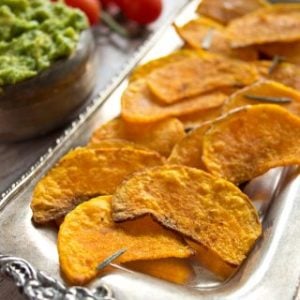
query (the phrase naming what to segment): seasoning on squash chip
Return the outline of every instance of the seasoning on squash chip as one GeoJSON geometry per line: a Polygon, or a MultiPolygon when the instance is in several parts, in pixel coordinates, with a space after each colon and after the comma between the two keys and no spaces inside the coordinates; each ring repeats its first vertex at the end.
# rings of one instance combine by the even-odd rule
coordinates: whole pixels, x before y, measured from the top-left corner
{"type": "Polygon", "coordinates": [[[147,83],[150,89],[157,98],[161,101],[168,104],[176,102],[185,98],[199,95],[203,93],[210,92],[219,88],[230,86],[245,86],[255,82],[258,78],[258,74],[256,68],[248,63],[232,59],[219,55],[208,53],[204,53],[202,58],[185,58],[187,59],[175,63],[169,64],[154,71],[147,76],[147,83]]]}
{"type": "Polygon", "coordinates": [[[260,104],[276,104],[280,105],[284,108],[297,115],[300,116],[300,92],[275,81],[264,80],[257,83],[247,87],[237,92],[230,97],[223,107],[223,112],[227,112],[238,107],[244,106],[249,104],[253,105],[260,104]]]}
{"type": "Polygon", "coordinates": [[[155,222],[149,217],[145,217],[141,219],[120,224],[115,224],[112,219],[111,213],[111,196],[103,196],[88,201],[80,205],[66,216],[65,220],[61,226],[58,235],[58,248],[61,270],[68,281],[73,284],[85,284],[98,276],[97,267],[100,263],[120,249],[126,249],[126,252],[117,259],[114,263],[123,263],[138,260],[151,260],[174,257],[181,258],[185,258],[193,254],[193,251],[175,234],[165,229],[155,222]]]}
{"type": "Polygon", "coordinates": [[[139,79],[129,84],[122,97],[122,118],[128,122],[145,123],[154,122],[172,117],[176,117],[212,108],[221,106],[227,98],[227,96],[221,92],[215,92],[208,94],[204,94],[196,97],[190,98],[180,102],[169,105],[161,104],[150,91],[148,87],[145,79],[139,79]]]}
{"type": "Polygon", "coordinates": [[[246,48],[231,49],[230,42],[226,35],[225,28],[221,25],[207,18],[201,17],[191,21],[181,27],[175,26],[176,30],[180,36],[187,44],[189,46],[195,49],[204,49],[210,52],[224,55],[229,57],[241,59],[249,61],[256,60],[258,55],[257,51],[253,48],[248,47],[246,48]],[[211,34],[211,40],[207,46],[205,45],[205,41],[211,34]],[[208,48],[206,49],[204,47],[204,46],[208,48]]]}
{"type": "Polygon", "coordinates": [[[204,125],[195,129],[187,134],[185,138],[182,139],[179,143],[175,145],[169,157],[167,162],[170,164],[174,164],[183,165],[196,168],[203,169],[205,170],[205,166],[202,161],[202,147],[203,137],[206,131],[209,127],[209,125],[204,125]]]}
{"type": "Polygon", "coordinates": [[[167,259],[136,261],[130,262],[125,264],[126,267],[134,270],[140,272],[165,280],[178,284],[185,284],[189,282],[194,276],[194,272],[192,267],[189,262],[183,259],[175,258],[167,258],[167,259]]]}
{"type": "Polygon", "coordinates": [[[80,203],[95,196],[112,194],[125,177],[139,170],[157,165],[163,164],[164,160],[157,152],[150,150],[142,150],[138,149],[132,148],[93,149],[89,148],[78,148],[70,152],[63,157],[55,167],[51,169],[47,175],[37,184],[34,190],[31,205],[33,213],[33,218],[36,223],[45,223],[62,217],[77,206],[80,203]]]}
{"type": "Polygon", "coordinates": [[[202,15],[207,16],[216,20],[222,23],[226,24],[232,20],[240,17],[258,9],[264,7],[271,5],[267,1],[263,0],[202,0],[197,8],[197,12],[202,15]]]}
{"type": "Polygon", "coordinates": [[[261,229],[256,210],[247,196],[231,183],[200,170],[183,166],[174,165],[164,166],[151,168],[135,174],[119,186],[112,200],[113,217],[114,221],[119,222],[137,218],[148,214],[152,215],[157,221],[166,227],[178,232],[210,249],[227,264],[234,267],[240,265],[261,233],[261,229]]]}
{"type": "Polygon", "coordinates": [[[276,167],[300,164],[300,119],[278,105],[272,105],[254,105],[241,110],[235,113],[230,114],[222,120],[214,123],[212,127],[206,133],[203,140],[203,154],[202,159],[208,171],[217,176],[222,177],[236,184],[243,183],[265,173],[270,169],[276,167]]]}
{"type": "Polygon", "coordinates": [[[177,119],[171,118],[158,122],[146,124],[142,126],[140,124],[127,122],[121,118],[116,118],[105,124],[95,131],[90,141],[90,145],[96,146],[101,144],[104,139],[121,139],[126,140],[143,145],[158,152],[164,156],[168,156],[172,150],[173,146],[185,136],[183,124],[177,119]]]}
{"type": "Polygon", "coordinates": [[[256,45],[275,42],[292,42],[300,39],[300,4],[290,3],[284,4],[276,4],[257,10],[254,12],[232,21],[228,26],[226,30],[228,35],[231,40],[231,45],[234,47],[243,47],[252,45],[256,45]]]}

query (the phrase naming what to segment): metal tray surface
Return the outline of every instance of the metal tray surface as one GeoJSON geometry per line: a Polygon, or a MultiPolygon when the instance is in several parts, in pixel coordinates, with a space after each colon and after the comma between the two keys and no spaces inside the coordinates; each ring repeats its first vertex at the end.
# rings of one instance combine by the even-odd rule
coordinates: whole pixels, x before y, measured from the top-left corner
{"type": "MultiPolygon", "coordinates": [[[[244,190],[252,199],[258,210],[263,223],[264,233],[246,260],[233,277],[224,282],[219,281],[215,276],[200,266],[195,264],[196,277],[185,286],[176,285],[114,265],[114,271],[92,282],[88,288],[68,288],[60,276],[56,243],[57,234],[55,228],[34,226],[31,220],[30,202],[33,188],[40,179],[60,157],[74,147],[85,144],[94,129],[120,113],[120,97],[127,84],[126,76],[137,62],[143,57],[143,62],[169,53],[183,44],[171,26],[167,25],[149,39],[109,88],[100,97],[101,101],[95,100],[81,116],[57,141],[56,146],[47,153],[25,176],[3,195],[0,201],[0,266],[0,273],[9,276],[29,299],[104,299],[140,300],[215,299],[300,299],[299,291],[300,279],[300,169],[296,167],[274,169],[247,184],[244,190]],[[42,270],[46,275],[36,270],[42,270]]],[[[199,0],[189,2],[175,20],[179,24],[190,19],[199,0]]]]}

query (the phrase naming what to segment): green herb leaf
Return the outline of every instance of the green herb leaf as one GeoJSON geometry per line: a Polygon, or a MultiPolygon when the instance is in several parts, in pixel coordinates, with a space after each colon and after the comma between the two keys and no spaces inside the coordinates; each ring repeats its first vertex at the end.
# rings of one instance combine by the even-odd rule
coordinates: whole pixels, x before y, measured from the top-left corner
{"type": "Polygon", "coordinates": [[[292,102],[292,100],[291,98],[283,97],[269,97],[265,96],[247,95],[242,95],[246,98],[252,100],[254,100],[262,102],[272,103],[279,104],[283,104],[292,102]]]}
{"type": "Polygon", "coordinates": [[[214,29],[212,28],[210,28],[205,36],[202,41],[201,47],[205,50],[209,50],[212,44],[213,37],[214,31],[214,29]]]}
{"type": "Polygon", "coordinates": [[[97,266],[97,270],[99,271],[102,270],[115,260],[125,253],[128,250],[126,249],[122,249],[120,250],[119,250],[107,258],[97,266]]]}

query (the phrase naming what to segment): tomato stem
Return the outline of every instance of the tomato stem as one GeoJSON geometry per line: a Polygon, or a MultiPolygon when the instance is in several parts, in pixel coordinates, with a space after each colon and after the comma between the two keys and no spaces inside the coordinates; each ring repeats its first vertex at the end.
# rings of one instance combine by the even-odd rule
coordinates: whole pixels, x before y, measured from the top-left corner
{"type": "Polygon", "coordinates": [[[102,15],[101,16],[102,20],[111,30],[115,32],[121,36],[126,37],[124,38],[129,38],[130,36],[129,32],[125,29],[115,20],[109,14],[104,11],[102,11],[102,15]]]}

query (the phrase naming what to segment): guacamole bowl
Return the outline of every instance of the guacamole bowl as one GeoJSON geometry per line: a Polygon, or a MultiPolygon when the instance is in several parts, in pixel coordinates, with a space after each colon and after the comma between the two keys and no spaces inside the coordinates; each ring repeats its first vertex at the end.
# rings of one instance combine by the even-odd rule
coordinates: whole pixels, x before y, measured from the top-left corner
{"type": "Polygon", "coordinates": [[[92,92],[95,86],[97,78],[96,72],[97,68],[94,39],[90,30],[86,30],[81,33],[76,49],[72,55],[68,58],[59,60],[36,76],[18,83],[5,86],[2,87],[0,93],[0,142],[10,142],[19,141],[43,135],[69,122],[76,114],[92,92]]]}

